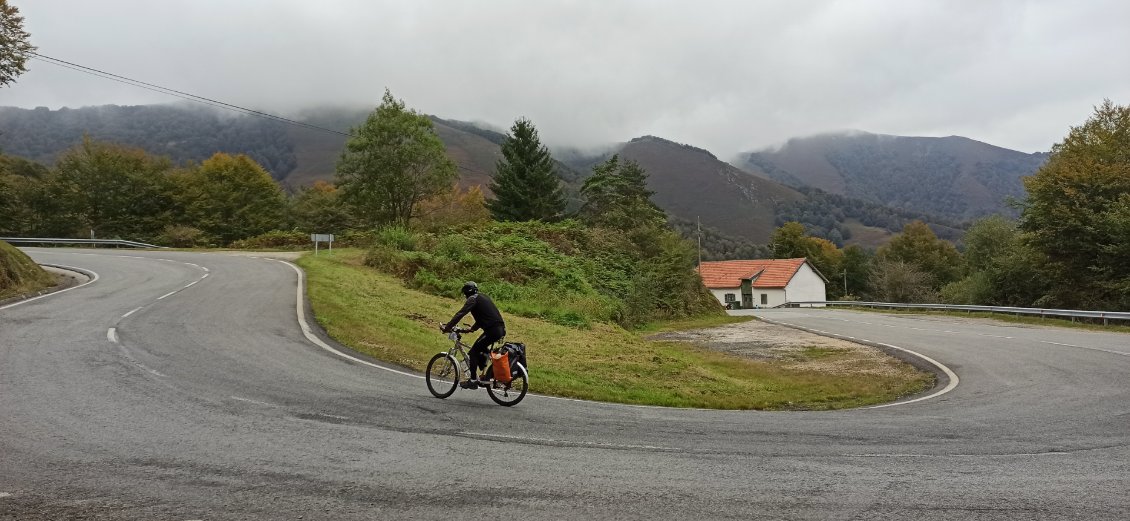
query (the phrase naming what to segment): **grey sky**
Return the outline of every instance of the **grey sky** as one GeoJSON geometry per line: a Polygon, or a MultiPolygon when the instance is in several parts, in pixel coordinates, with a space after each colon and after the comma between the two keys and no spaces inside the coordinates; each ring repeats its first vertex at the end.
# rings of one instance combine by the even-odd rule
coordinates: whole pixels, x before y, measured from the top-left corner
{"type": "MultiPolygon", "coordinates": [[[[1103,98],[1130,104],[1130,70],[1124,54],[1130,47],[1130,2],[1122,1],[757,1],[477,1],[105,0],[9,0],[25,17],[25,27],[42,54],[226,102],[279,112],[327,104],[377,104],[385,86],[420,112],[508,127],[517,116],[528,116],[551,145],[594,146],[650,134],[706,148],[722,157],[780,143],[791,137],[845,129],[904,135],[960,135],[1027,152],[1046,150],[1087,117],[1103,98]]],[[[0,105],[49,107],[170,102],[172,98],[32,60],[32,70],[0,92],[0,105]]]]}

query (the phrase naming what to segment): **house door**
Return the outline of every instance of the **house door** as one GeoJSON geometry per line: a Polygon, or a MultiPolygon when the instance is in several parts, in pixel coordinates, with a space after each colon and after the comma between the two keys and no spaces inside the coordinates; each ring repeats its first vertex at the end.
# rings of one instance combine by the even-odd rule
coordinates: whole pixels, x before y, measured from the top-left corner
{"type": "Polygon", "coordinates": [[[743,280],[741,286],[742,304],[742,308],[748,309],[753,307],[753,297],[751,284],[751,280],[743,280]]]}

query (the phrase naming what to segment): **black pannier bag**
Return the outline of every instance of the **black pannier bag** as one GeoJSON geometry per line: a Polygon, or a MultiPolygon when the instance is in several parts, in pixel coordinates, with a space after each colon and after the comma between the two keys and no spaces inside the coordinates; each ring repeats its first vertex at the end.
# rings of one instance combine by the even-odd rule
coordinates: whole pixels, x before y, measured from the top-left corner
{"type": "Polygon", "coordinates": [[[520,362],[522,366],[528,370],[526,358],[526,347],[524,344],[515,342],[508,342],[503,345],[509,356],[509,361],[512,368],[515,366],[515,362],[520,362]]]}

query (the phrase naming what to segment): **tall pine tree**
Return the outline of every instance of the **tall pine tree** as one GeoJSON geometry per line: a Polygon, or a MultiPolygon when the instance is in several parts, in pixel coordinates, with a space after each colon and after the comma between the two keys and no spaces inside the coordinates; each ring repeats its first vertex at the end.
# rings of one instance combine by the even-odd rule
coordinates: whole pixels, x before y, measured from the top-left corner
{"type": "Polygon", "coordinates": [[[565,199],[559,178],[554,170],[554,162],[547,148],[540,143],[537,131],[529,120],[521,118],[515,122],[501,147],[503,158],[496,164],[496,171],[490,188],[495,197],[487,203],[493,218],[500,221],[553,221],[561,218],[565,208],[565,199]]]}

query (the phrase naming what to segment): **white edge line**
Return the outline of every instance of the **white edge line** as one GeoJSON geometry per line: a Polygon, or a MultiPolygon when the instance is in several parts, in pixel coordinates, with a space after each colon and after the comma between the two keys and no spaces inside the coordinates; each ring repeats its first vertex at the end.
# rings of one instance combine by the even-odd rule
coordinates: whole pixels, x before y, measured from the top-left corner
{"type": "Polygon", "coordinates": [[[944,365],[937,361],[927,356],[908,349],[885,343],[878,343],[878,344],[905,352],[918,357],[936,366],[946,374],[949,380],[948,385],[942,389],[932,394],[911,400],[867,407],[869,409],[873,409],[882,408],[913,403],[930,399],[947,393],[956,388],[959,382],[959,378],[954,372],[944,365]]]}
{"type": "Polygon", "coordinates": [[[107,339],[111,342],[116,344],[118,343],[118,339],[116,331],[116,328],[112,327],[107,330],[107,339]]]}
{"type": "Polygon", "coordinates": [[[42,295],[6,305],[0,306],[0,310],[8,309],[20,305],[44,298],[60,294],[89,285],[95,282],[99,279],[99,275],[93,271],[69,266],[52,264],[41,264],[43,265],[68,270],[90,276],[90,280],[82,284],[61,290],[42,295]]]}
{"type": "MultiPolygon", "coordinates": [[[[314,335],[305,318],[303,294],[305,276],[303,271],[291,262],[267,258],[273,261],[282,263],[292,268],[298,275],[298,279],[296,303],[298,321],[305,337],[311,342],[329,352],[346,359],[368,366],[394,373],[419,379],[426,379],[422,376],[386,367],[357,358],[342,352],[330,346],[314,335]]],[[[692,411],[706,411],[714,413],[723,413],[746,414],[759,411],[754,411],[734,409],[722,409],[662,406],[608,402],[544,395],[530,392],[527,396],[571,402],[638,409],[650,409],[692,411]]],[[[957,381],[955,374],[951,382],[957,381]]],[[[911,402],[899,402],[891,405],[911,402]]]]}
{"type": "MultiPolygon", "coordinates": [[[[876,344],[902,351],[922,359],[938,368],[948,377],[949,383],[942,389],[929,395],[910,400],[872,406],[864,407],[864,409],[874,409],[890,407],[914,403],[938,397],[951,391],[958,386],[960,380],[954,372],[943,364],[923,354],[904,348],[890,344],[879,342],[875,342],[876,344]]],[[[826,335],[835,337],[839,335],[821,332],[821,331],[794,325],[762,317],[758,317],[766,322],[775,323],[813,332],[822,333],[826,335]]]]}
{"type": "Polygon", "coordinates": [[[394,373],[419,379],[424,379],[423,376],[413,374],[386,367],[366,361],[342,352],[334,348],[327,344],[315,335],[306,320],[305,313],[303,295],[305,275],[303,271],[295,265],[286,261],[275,259],[270,259],[290,266],[298,275],[296,302],[297,315],[299,324],[305,337],[311,342],[325,350],[336,355],[354,362],[394,373]]]}
{"type": "MultiPolygon", "coordinates": [[[[303,302],[304,274],[300,268],[290,262],[277,259],[266,259],[285,264],[291,267],[299,276],[296,302],[298,321],[305,337],[311,342],[329,352],[346,359],[365,365],[393,373],[425,380],[424,376],[408,373],[363,360],[342,352],[330,346],[314,335],[311,328],[306,321],[303,302]]],[[[535,393],[530,393],[526,396],[556,400],[619,407],[642,409],[680,410],[693,411],[706,411],[718,413],[735,413],[739,414],[752,412],[747,410],[674,407],[607,402],[543,395],[535,393]]]]}

